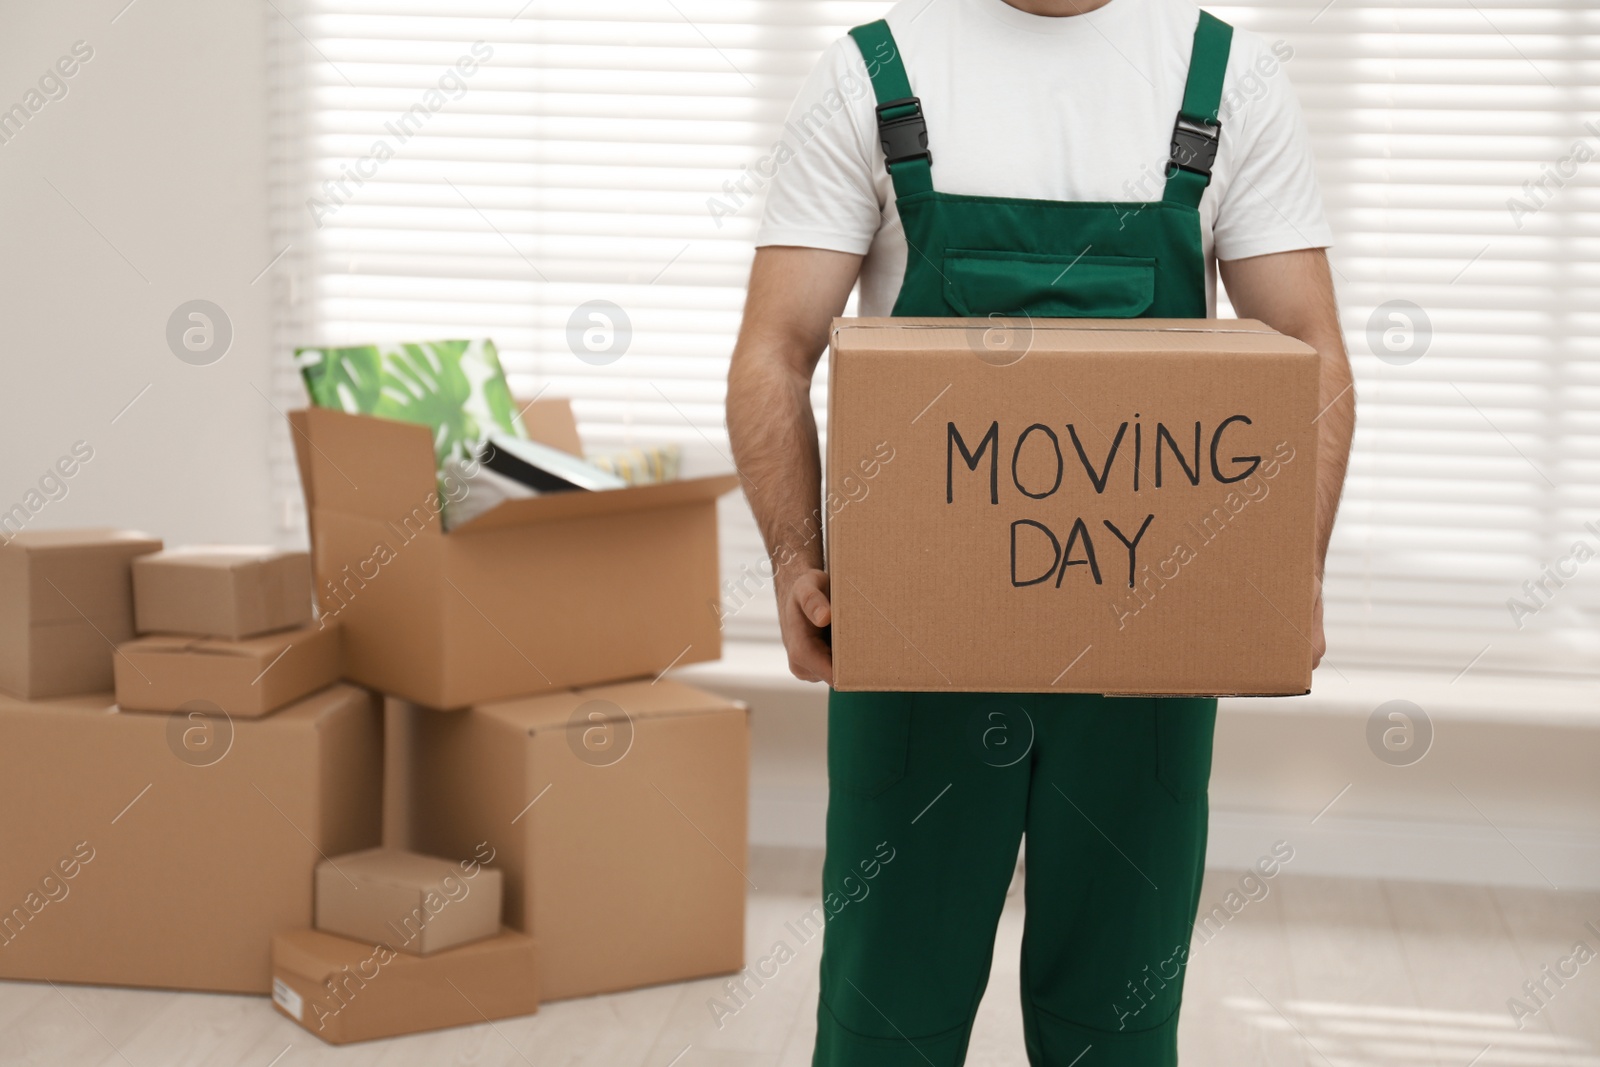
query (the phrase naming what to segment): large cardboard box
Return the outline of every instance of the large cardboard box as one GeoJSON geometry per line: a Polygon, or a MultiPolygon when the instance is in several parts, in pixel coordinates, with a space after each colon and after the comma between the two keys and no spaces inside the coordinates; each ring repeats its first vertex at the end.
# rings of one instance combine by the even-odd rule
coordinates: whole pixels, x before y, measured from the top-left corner
{"type": "Polygon", "coordinates": [[[111,704],[111,694],[32,703],[0,699],[0,810],[6,813],[0,869],[0,977],[264,994],[271,989],[269,951],[273,934],[311,924],[313,868],[321,856],[376,846],[380,836],[382,720],[373,694],[340,684],[263,719],[122,713],[111,704]]]}
{"type": "Polygon", "coordinates": [[[368,942],[382,941],[396,950],[424,956],[495,935],[501,930],[503,892],[501,871],[483,866],[475,856],[456,861],[392,848],[378,848],[325,860],[316,867],[315,927],[325,932],[368,942]]]}
{"type": "Polygon", "coordinates": [[[349,939],[307,928],[278,934],[272,939],[273,1001],[278,1010],[307,1030],[334,1045],[466,1025],[534,1013],[539,1005],[535,941],[509,930],[492,938],[424,957],[406,955],[383,943],[349,939]]]}
{"type": "Polygon", "coordinates": [[[115,665],[116,700],[122,710],[165,712],[186,710],[197,703],[205,710],[219,710],[235,718],[256,718],[331,684],[340,678],[339,636],[336,624],[302,628],[236,641],[160,635],[139,638],[119,645],[115,665]]]}
{"type": "Polygon", "coordinates": [[[411,847],[442,856],[493,854],[486,862],[505,873],[505,923],[538,939],[541,997],[553,1000],[738,971],[744,966],[743,950],[749,761],[747,711],[742,705],[670,680],[580,690],[476,707],[458,714],[411,708],[411,847]]]}
{"type": "Polygon", "coordinates": [[[443,505],[464,485],[437,479],[432,441],[425,426],[316,408],[290,414],[308,508],[320,610],[342,624],[346,678],[432,707],[453,708],[530,693],[658,673],[671,666],[720,656],[716,498],[737,484],[732,474],[600,492],[575,491],[507,501],[445,533],[441,520],[443,505]]]}
{"type": "Polygon", "coordinates": [[[1301,694],[1309,690],[1319,361],[1315,350],[1253,321],[1036,319],[1011,322],[898,318],[835,320],[831,336],[828,531],[834,684],[842,690],[938,690],[1237,695],[1301,694]]]}
{"type": "Polygon", "coordinates": [[[136,532],[107,529],[23,531],[0,543],[0,690],[26,700],[111,690],[114,645],[133,637],[134,627],[130,573],[132,559],[161,550],[161,542],[136,532]]]}
{"type": "Polygon", "coordinates": [[[166,550],[137,560],[133,569],[136,623],[139,633],[164,633],[237,640],[310,623],[312,619],[311,570],[308,553],[253,546],[192,546],[166,550]]]}

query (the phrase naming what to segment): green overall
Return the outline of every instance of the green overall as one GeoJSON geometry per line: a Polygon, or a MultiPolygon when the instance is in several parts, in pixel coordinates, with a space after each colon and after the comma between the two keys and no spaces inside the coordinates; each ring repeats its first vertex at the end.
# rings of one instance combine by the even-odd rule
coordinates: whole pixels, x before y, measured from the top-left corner
{"type": "MultiPolygon", "coordinates": [[[[1152,1067],[1176,1064],[1177,1011],[1204,863],[1215,700],[1194,698],[1109,698],[1090,694],[830,693],[827,849],[824,873],[825,926],[815,1067],[951,1067],[964,1061],[974,1014],[987,982],[995,934],[1021,840],[1028,835],[1021,989],[1026,1049],[1034,1067],[1152,1067]]],[[[1223,22],[1201,14],[1162,200],[1149,203],[1060,202],[949,194],[934,190],[926,126],[889,28],[881,21],[851,31],[866,59],[879,106],[879,131],[909,249],[896,316],[1206,317],[1205,272],[1198,207],[1216,154],[1222,79],[1233,31],[1223,22]]]]}

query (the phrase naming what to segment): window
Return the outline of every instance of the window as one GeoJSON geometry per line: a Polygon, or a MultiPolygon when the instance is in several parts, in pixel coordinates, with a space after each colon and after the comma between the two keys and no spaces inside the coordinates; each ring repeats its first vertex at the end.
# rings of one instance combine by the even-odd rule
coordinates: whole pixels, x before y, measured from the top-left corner
{"type": "MultiPolygon", "coordinates": [[[[650,0],[602,5],[514,0],[274,0],[271,18],[276,212],[283,256],[277,399],[285,409],[302,401],[287,354],[295,345],[476,334],[496,339],[518,395],[572,396],[589,447],[678,441],[690,473],[729,468],[722,392],[760,208],[760,183],[746,172],[771,146],[798,84],[825,43],[889,6],[864,0],[650,0]]],[[[1215,7],[1216,13],[1293,51],[1279,74],[1294,80],[1312,130],[1337,247],[1333,258],[1361,400],[1358,442],[1329,568],[1328,621],[1334,666],[1391,665],[1454,674],[1491,669],[1586,674],[1600,664],[1600,341],[1600,236],[1592,222],[1600,195],[1600,131],[1592,73],[1600,59],[1600,14],[1573,0],[1501,8],[1332,0],[1319,10],[1287,1],[1215,7]]],[[[758,536],[742,500],[723,503],[724,608],[730,637],[775,639],[777,629],[758,536]]],[[[288,535],[303,528],[292,456],[284,438],[274,467],[288,535]]]]}

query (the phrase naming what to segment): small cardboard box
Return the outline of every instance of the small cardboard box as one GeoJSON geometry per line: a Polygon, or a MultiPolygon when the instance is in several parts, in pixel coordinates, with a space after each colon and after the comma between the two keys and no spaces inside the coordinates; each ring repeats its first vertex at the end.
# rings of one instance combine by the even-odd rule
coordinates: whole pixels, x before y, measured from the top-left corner
{"type": "Polygon", "coordinates": [[[1252,321],[1035,319],[1013,322],[897,318],[836,320],[831,333],[828,533],[834,682],[840,690],[937,690],[1275,696],[1309,691],[1319,359],[1313,348],[1252,321]]]}
{"type": "Polygon", "coordinates": [[[115,645],[134,636],[130,571],[132,559],[161,550],[161,542],[136,532],[106,529],[21,532],[0,543],[0,691],[25,700],[107,691],[112,687],[112,662],[115,645]]]}
{"type": "Polygon", "coordinates": [[[6,813],[4,861],[0,863],[0,978],[262,994],[271,991],[269,948],[273,933],[311,925],[313,868],[321,856],[375,846],[381,834],[382,718],[372,693],[339,684],[265,718],[233,722],[223,716],[129,714],[111,705],[111,694],[33,703],[0,699],[0,809],[6,813]]]}
{"type": "Polygon", "coordinates": [[[138,560],[133,571],[137,629],[141,634],[164,633],[237,640],[310,623],[312,619],[311,571],[308,553],[249,546],[194,546],[167,550],[138,560]]]}
{"type": "Polygon", "coordinates": [[[432,440],[425,426],[311,407],[290,414],[307,504],[321,611],[342,624],[346,678],[427,706],[448,708],[627,677],[653,676],[670,666],[720,657],[716,498],[736,486],[736,476],[726,475],[597,492],[567,492],[507,501],[445,533],[440,517],[445,501],[462,485],[437,479],[432,440]]]}
{"type": "Polygon", "coordinates": [[[116,702],[125,711],[172,712],[199,705],[204,710],[220,710],[235,718],[257,718],[338,681],[341,673],[337,624],[307,627],[235,641],[161,635],[143,637],[119,645],[115,664],[116,702]]]}
{"type": "Polygon", "coordinates": [[[417,955],[427,955],[498,934],[501,928],[502,876],[499,870],[485,867],[475,858],[455,861],[397,849],[380,848],[325,860],[316,867],[316,906],[314,924],[318,930],[371,943],[382,942],[397,950],[417,955]]]}
{"type": "Polygon", "coordinates": [[[488,939],[421,958],[398,952],[386,944],[354,940],[310,929],[279,932],[271,939],[273,1001],[278,1010],[310,1032],[335,1045],[467,1025],[530,1014],[538,1010],[536,946],[532,939],[508,930],[488,939]]]}
{"type": "Polygon", "coordinates": [[[542,997],[554,1000],[739,971],[743,966],[749,766],[747,712],[742,705],[670,680],[565,692],[477,707],[458,715],[411,707],[412,846],[439,855],[474,855],[487,844],[488,863],[505,873],[505,923],[539,940],[542,997]]]}

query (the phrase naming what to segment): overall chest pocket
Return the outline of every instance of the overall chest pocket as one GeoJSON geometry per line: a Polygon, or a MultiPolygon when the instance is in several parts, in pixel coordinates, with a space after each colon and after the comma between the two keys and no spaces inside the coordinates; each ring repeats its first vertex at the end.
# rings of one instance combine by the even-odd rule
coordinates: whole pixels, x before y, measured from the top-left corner
{"type": "Polygon", "coordinates": [[[974,317],[1021,311],[1036,317],[1138,317],[1148,310],[1154,300],[1156,259],[1107,255],[1062,255],[951,248],[947,250],[942,264],[948,302],[961,316],[974,317]]]}

